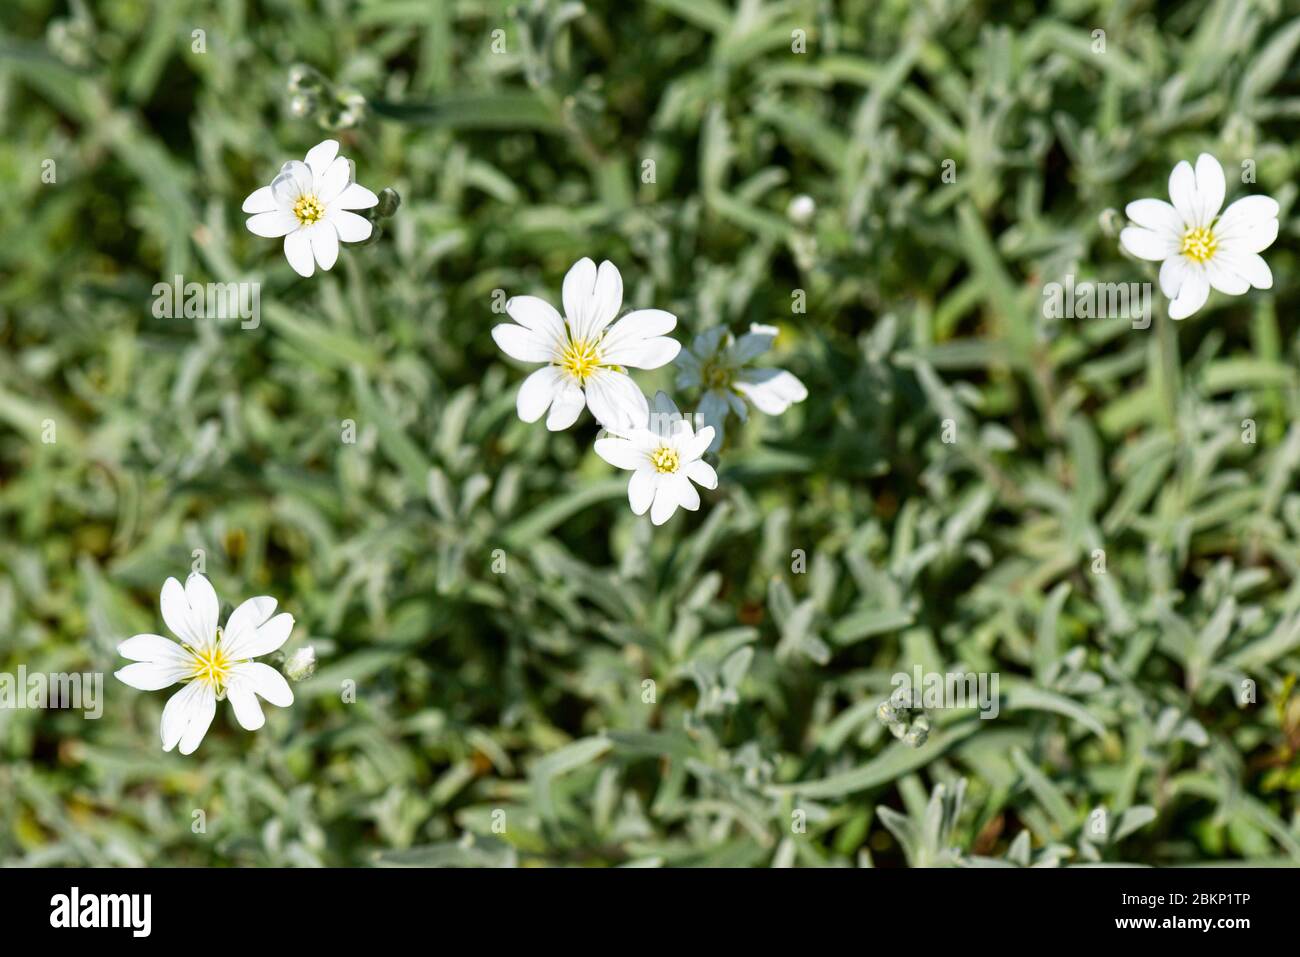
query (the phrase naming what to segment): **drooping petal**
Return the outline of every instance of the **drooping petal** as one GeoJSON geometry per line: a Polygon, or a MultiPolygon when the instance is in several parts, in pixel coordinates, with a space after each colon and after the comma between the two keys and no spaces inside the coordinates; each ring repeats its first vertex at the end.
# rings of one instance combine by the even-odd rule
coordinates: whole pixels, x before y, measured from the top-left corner
{"type": "Polygon", "coordinates": [[[1158,199],[1148,198],[1130,202],[1126,207],[1125,211],[1128,218],[1137,225],[1159,234],[1180,239],[1186,228],[1177,210],[1169,203],[1158,199]]]}
{"type": "Polygon", "coordinates": [[[709,489],[715,489],[718,484],[718,478],[715,470],[710,464],[702,460],[697,460],[687,464],[684,469],[685,473],[689,479],[704,488],[709,489]]]}
{"type": "Polygon", "coordinates": [[[280,208],[280,207],[270,186],[263,186],[252,192],[244,201],[241,208],[244,213],[254,214],[272,212],[280,208]]]}
{"type": "Polygon", "coordinates": [[[366,218],[343,209],[331,208],[326,217],[327,221],[333,225],[341,241],[350,243],[361,242],[370,237],[374,225],[366,218]]]}
{"type": "Polygon", "coordinates": [[[276,209],[272,211],[259,213],[249,218],[246,222],[246,226],[251,233],[266,238],[279,238],[298,228],[299,224],[296,216],[289,210],[276,209]]]}
{"type": "Polygon", "coordinates": [[[342,210],[351,210],[372,208],[378,204],[378,197],[374,192],[358,183],[353,182],[346,186],[343,190],[334,200],[332,204],[342,210]]]}
{"type": "Polygon", "coordinates": [[[586,397],[582,389],[573,382],[561,382],[553,401],[546,422],[547,429],[551,431],[561,431],[571,426],[576,420],[586,404],[586,397]]]}
{"type": "Polygon", "coordinates": [[[263,663],[257,662],[246,662],[231,666],[231,681],[237,680],[271,704],[280,707],[287,707],[293,704],[294,695],[287,681],[279,671],[263,663]]]}
{"type": "Polygon", "coordinates": [[[1171,173],[1169,183],[1169,191],[1172,204],[1177,211],[1185,227],[1195,225],[1199,210],[1199,205],[1196,189],[1195,173],[1190,163],[1184,160],[1179,162],[1171,173]]]}
{"type": "Polygon", "coordinates": [[[1207,153],[1201,153],[1198,157],[1195,170],[1198,211],[1195,226],[1207,227],[1220,212],[1226,192],[1226,186],[1223,168],[1215,157],[1207,153]]]}
{"type": "Polygon", "coordinates": [[[315,261],[312,251],[310,239],[306,229],[299,229],[287,235],[284,241],[284,250],[286,258],[295,272],[304,277],[311,277],[315,270],[315,261]]]}
{"type": "Polygon", "coordinates": [[[516,400],[517,414],[522,421],[531,423],[536,421],[546,412],[564,385],[563,375],[556,367],[547,365],[531,373],[521,385],[516,400]]]}
{"type": "Polygon", "coordinates": [[[778,369],[759,369],[742,372],[735,383],[736,390],[747,397],[760,411],[770,415],[779,415],[786,411],[792,403],[803,401],[808,395],[807,390],[799,379],[787,371],[778,369]]]}
{"type": "Polygon", "coordinates": [[[1179,290],[1178,296],[1170,302],[1169,309],[1170,318],[1180,320],[1193,314],[1203,306],[1208,298],[1210,287],[1204,268],[1195,264],[1189,263],[1179,290]]]}
{"type": "Polygon", "coordinates": [[[312,172],[314,179],[318,180],[322,178],[331,165],[335,162],[339,149],[339,142],[333,139],[327,139],[310,149],[306,155],[305,162],[312,172]]]}
{"type": "Polygon", "coordinates": [[[130,660],[140,662],[171,663],[183,663],[189,660],[189,654],[179,643],[161,636],[147,633],[133,636],[119,644],[117,650],[119,655],[130,660]]]}
{"type": "Polygon", "coordinates": [[[1166,234],[1157,233],[1143,227],[1131,226],[1123,229],[1120,234],[1120,243],[1131,254],[1141,259],[1152,261],[1161,261],[1178,253],[1179,249],[1178,240],[1166,234]]]}
{"type": "Polygon", "coordinates": [[[171,686],[189,675],[190,670],[184,663],[173,661],[135,661],[114,673],[116,678],[131,687],[143,691],[155,691],[171,686]]]}
{"type": "Polygon", "coordinates": [[[596,440],[594,444],[594,450],[600,458],[619,469],[630,470],[636,470],[645,468],[649,462],[644,452],[627,439],[614,437],[605,437],[596,440]]]}

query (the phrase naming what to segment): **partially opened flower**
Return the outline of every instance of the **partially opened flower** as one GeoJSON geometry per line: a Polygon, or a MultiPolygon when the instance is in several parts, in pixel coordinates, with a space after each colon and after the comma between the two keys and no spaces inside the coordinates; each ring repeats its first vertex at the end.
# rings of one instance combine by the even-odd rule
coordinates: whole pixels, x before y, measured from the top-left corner
{"type": "Polygon", "coordinates": [[[305,278],[313,275],[317,263],[324,270],[330,270],[338,258],[339,242],[361,242],[370,237],[372,225],[368,219],[350,211],[374,207],[379,200],[372,191],[352,181],[352,168],[348,161],[338,154],[339,143],[331,139],[319,144],[306,153],[305,162],[293,161],[286,162],[270,185],[257,189],[244,200],[242,210],[252,214],[245,225],[254,234],[270,238],[284,237],[284,252],[291,267],[305,278]]]}
{"type": "Polygon", "coordinates": [[[618,435],[596,439],[595,451],[604,460],[621,469],[632,471],[628,489],[630,506],[635,515],[642,515],[649,509],[652,524],[661,525],[669,519],[679,506],[692,511],[699,509],[700,498],[692,482],[708,489],[716,489],[718,482],[716,471],[702,457],[713,438],[713,428],[705,426],[697,434],[688,420],[682,417],[663,393],[658,393],[655,411],[649,413],[642,426],[618,435]]]}
{"type": "Polygon", "coordinates": [[[162,712],[160,732],[165,752],[178,745],[181,754],[190,754],[198,747],[215,715],[217,701],[228,698],[240,725],[249,731],[261,728],[265,721],[258,695],[279,708],[293,704],[294,696],[284,677],[272,667],[250,660],[278,650],[288,638],[295,620],[287,612],[273,616],[277,602],[268,596],[250,598],[232,611],[224,631],[218,626],[219,604],[214,588],[202,574],[191,574],[183,588],[176,578],[168,578],[161,591],[162,618],[180,643],[156,634],[139,634],[119,644],[118,653],[133,662],[114,674],[127,685],[145,691],[159,690],[180,682],[184,686],[170,697],[162,712]]]}
{"type": "Polygon", "coordinates": [[[1245,294],[1252,286],[1264,290],[1272,287],[1272,273],[1259,253],[1271,245],[1278,235],[1279,204],[1269,196],[1255,195],[1238,199],[1219,215],[1225,197],[1226,185],[1223,169],[1213,155],[1201,153],[1194,168],[1186,161],[1178,162],[1169,179],[1170,204],[1160,199],[1141,199],[1128,204],[1125,211],[1135,225],[1124,228],[1119,236],[1122,246],[1137,258],[1162,262],[1159,274],[1160,288],[1170,300],[1169,314],[1172,319],[1183,319],[1199,310],[1206,302],[1211,287],[1229,295],[1245,294]]]}
{"type": "Polygon", "coordinates": [[[614,322],[622,303],[623,287],[620,271],[608,260],[598,267],[586,257],[572,267],[564,278],[562,296],[565,313],[563,318],[549,303],[535,296],[516,296],[506,302],[506,311],[515,322],[496,325],[491,333],[504,353],[519,361],[546,364],[524,379],[517,396],[517,413],[524,422],[535,422],[549,409],[545,426],[554,432],[572,426],[585,405],[602,425],[609,429],[625,428],[644,423],[649,409],[644,394],[626,373],[626,368],[655,369],[674,360],[681,344],[665,335],[676,327],[676,316],[659,309],[634,310],[614,322]]]}
{"type": "Polygon", "coordinates": [[[677,387],[683,389],[704,389],[699,410],[705,422],[714,428],[715,436],[710,451],[716,450],[722,443],[728,411],[734,412],[743,423],[747,418],[747,401],[767,415],[778,415],[786,411],[790,405],[807,399],[807,390],[799,379],[787,371],[770,368],[748,368],[753,361],[769,350],[779,330],[775,326],[752,324],[749,332],[737,339],[725,327],[714,327],[695,337],[689,350],[684,350],[677,358],[677,387]]]}

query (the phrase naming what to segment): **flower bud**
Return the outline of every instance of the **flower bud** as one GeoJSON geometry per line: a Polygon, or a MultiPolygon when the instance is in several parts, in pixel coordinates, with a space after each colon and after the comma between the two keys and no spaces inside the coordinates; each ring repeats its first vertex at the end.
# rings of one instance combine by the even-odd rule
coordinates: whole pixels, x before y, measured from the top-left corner
{"type": "Polygon", "coordinates": [[[313,647],[305,646],[296,651],[287,662],[284,667],[284,673],[291,681],[298,682],[308,679],[314,674],[317,663],[317,659],[313,647]]]}
{"type": "Polygon", "coordinates": [[[787,208],[787,216],[795,225],[805,226],[812,222],[816,212],[816,204],[812,197],[805,194],[800,194],[791,200],[787,208]]]}

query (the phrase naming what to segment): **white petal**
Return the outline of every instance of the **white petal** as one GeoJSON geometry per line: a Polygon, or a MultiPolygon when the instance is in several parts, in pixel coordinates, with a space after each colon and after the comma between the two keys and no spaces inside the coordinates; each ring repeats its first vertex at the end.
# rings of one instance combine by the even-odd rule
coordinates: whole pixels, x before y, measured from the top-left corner
{"type": "Polygon", "coordinates": [[[342,157],[338,157],[326,169],[323,176],[318,174],[315,179],[314,187],[317,198],[324,204],[329,204],[337,200],[348,185],[352,174],[351,167],[348,161],[342,157]]]}
{"type": "Polygon", "coordinates": [[[279,238],[298,228],[299,224],[297,217],[290,211],[278,209],[272,211],[259,213],[251,217],[245,222],[249,231],[256,235],[267,238],[279,238]]]}
{"type": "Polygon", "coordinates": [[[537,370],[528,376],[521,385],[516,400],[517,414],[522,421],[531,423],[538,420],[552,403],[564,384],[563,376],[556,367],[547,365],[537,370]]]}
{"type": "Polygon", "coordinates": [[[318,180],[324,176],[327,170],[335,160],[339,149],[339,142],[330,138],[313,147],[306,155],[305,162],[312,172],[314,179],[318,180]]]}
{"type": "Polygon", "coordinates": [[[350,210],[371,208],[378,204],[378,198],[375,193],[358,183],[353,182],[346,186],[340,194],[334,200],[332,204],[344,210],[350,210]]]}
{"type": "Polygon", "coordinates": [[[1162,291],[1168,299],[1172,300],[1176,298],[1186,275],[1191,269],[1189,261],[1180,254],[1166,259],[1162,264],[1159,274],[1159,283],[1162,291]]]}
{"type": "Polygon", "coordinates": [[[242,683],[271,704],[280,707],[287,707],[293,704],[294,696],[289,684],[281,673],[268,665],[258,662],[247,662],[232,666],[231,670],[232,680],[238,679],[242,683]]]}
{"type": "Polygon", "coordinates": [[[190,669],[182,663],[176,662],[146,661],[138,661],[124,667],[115,673],[116,678],[131,687],[144,691],[153,691],[168,687],[182,680],[189,675],[190,669]]]}
{"type": "Polygon", "coordinates": [[[263,186],[251,193],[244,201],[241,208],[243,212],[252,214],[272,212],[280,208],[278,203],[270,186],[263,186]]]}
{"type": "Polygon", "coordinates": [[[184,588],[176,578],[168,578],[161,591],[160,602],[162,616],[169,629],[184,642],[196,648],[206,647],[215,635],[202,632],[200,620],[191,609],[190,603],[184,588]]]}
{"type": "Polygon", "coordinates": [[[1196,165],[1196,188],[1198,200],[1198,217],[1194,225],[1203,227],[1209,225],[1219,213],[1226,193],[1226,186],[1223,168],[1214,156],[1202,152],[1198,157],[1196,165]]]}
{"type": "Polygon", "coordinates": [[[1177,298],[1170,302],[1169,309],[1170,318],[1180,320],[1193,314],[1203,306],[1208,298],[1210,287],[1204,268],[1189,263],[1182,282],[1177,298]]]}
{"type": "Polygon", "coordinates": [[[650,468],[640,468],[633,473],[629,482],[628,492],[630,507],[635,515],[643,515],[651,506],[654,500],[658,484],[657,473],[650,468]]]}
{"type": "Polygon", "coordinates": [[[327,214],[327,219],[335,228],[340,240],[351,243],[363,241],[370,237],[373,227],[372,223],[366,218],[343,209],[332,208],[327,214]]]}
{"type": "Polygon", "coordinates": [[[602,361],[607,364],[646,369],[657,368],[672,361],[680,353],[680,343],[663,335],[676,327],[676,317],[662,310],[649,309],[630,312],[611,327],[601,345],[602,361]]]}
{"type": "Polygon", "coordinates": [[[702,460],[697,460],[687,464],[684,469],[685,473],[690,480],[707,489],[716,489],[718,484],[718,478],[715,470],[710,464],[702,460]]]}
{"type": "Polygon", "coordinates": [[[522,326],[507,322],[498,325],[492,328],[491,335],[501,350],[514,359],[524,362],[549,362],[556,357],[558,347],[556,341],[522,326]]]}
{"type": "Polygon", "coordinates": [[[658,526],[664,524],[676,510],[679,504],[679,492],[680,488],[676,483],[662,480],[658,482],[650,514],[652,524],[658,526]]]}
{"type": "Polygon", "coordinates": [[[273,180],[270,187],[279,207],[292,207],[299,197],[311,194],[313,185],[313,174],[307,165],[298,161],[291,161],[283,165],[280,172],[273,180]]]}
{"type": "Polygon", "coordinates": [[[227,697],[231,704],[238,722],[245,730],[254,731],[259,729],[265,724],[265,716],[254,692],[249,684],[241,678],[232,675],[227,687],[227,697]]]}
{"type": "Polygon", "coordinates": [[[747,397],[760,411],[770,415],[779,415],[786,411],[792,403],[802,401],[807,398],[807,390],[799,379],[789,372],[778,369],[747,370],[735,383],[736,390],[747,397]]]}
{"type": "Polygon", "coordinates": [[[339,249],[339,236],[334,226],[326,221],[314,225],[307,230],[313,255],[323,270],[330,270],[337,261],[339,249]]]}
{"type": "Polygon", "coordinates": [[[596,454],[605,461],[617,468],[628,470],[636,470],[645,468],[648,460],[644,452],[631,442],[623,438],[604,437],[596,440],[594,447],[596,454]]]}
{"type": "Polygon", "coordinates": [[[619,431],[644,425],[648,416],[648,403],[643,394],[628,375],[608,369],[597,369],[587,380],[585,386],[587,404],[596,420],[607,429],[619,431]]]}
{"type": "Polygon", "coordinates": [[[185,587],[186,596],[198,626],[206,637],[208,643],[215,642],[217,629],[219,624],[220,604],[214,588],[205,576],[194,571],[188,576],[185,587]]]}
{"type": "Polygon", "coordinates": [[[549,342],[554,343],[557,348],[568,339],[563,318],[549,303],[539,297],[523,295],[513,297],[507,300],[505,308],[508,315],[522,326],[540,335],[549,342]]]}
{"type": "Polygon", "coordinates": [[[1223,265],[1256,289],[1272,289],[1273,278],[1269,265],[1256,253],[1225,253],[1221,252],[1216,254],[1213,261],[1222,261],[1223,265]]]}
{"type": "Polygon", "coordinates": [[[552,404],[546,423],[547,430],[560,431],[568,428],[574,423],[586,404],[586,398],[582,389],[572,382],[562,382],[552,404]]]}
{"type": "Polygon", "coordinates": [[[684,461],[689,462],[697,460],[702,456],[712,443],[715,433],[712,426],[705,426],[697,433],[693,434],[678,443],[678,447],[684,461]]]}
{"type": "Polygon", "coordinates": [[[697,511],[700,506],[700,496],[685,474],[680,472],[672,476],[671,480],[677,488],[677,494],[680,506],[690,511],[697,511]]]}
{"type": "Polygon", "coordinates": [[[1195,225],[1199,210],[1199,204],[1196,188],[1195,174],[1191,165],[1186,161],[1180,161],[1172,171],[1169,182],[1169,191],[1171,200],[1185,226],[1195,225]]]}
{"type": "Polygon", "coordinates": [[[140,662],[171,663],[183,663],[188,662],[190,655],[181,645],[162,636],[151,634],[139,634],[120,643],[117,649],[118,654],[130,660],[140,662]]]}
{"type": "Polygon", "coordinates": [[[1155,232],[1142,227],[1131,226],[1123,229],[1120,234],[1120,243],[1131,254],[1141,259],[1152,261],[1160,261],[1179,253],[1179,241],[1168,235],[1155,232]]]}
{"type": "Polygon", "coordinates": [[[229,658],[238,661],[259,657],[278,650],[288,640],[294,624],[294,617],[288,613],[282,613],[254,628],[245,628],[231,641],[228,636],[223,636],[222,647],[229,658]]]}
{"type": "MultiPolygon", "coordinates": [[[[206,686],[196,681],[188,684],[170,697],[164,707],[161,718],[160,730],[164,751],[171,751],[183,736],[192,718],[202,709],[199,700],[202,696],[206,686]]],[[[215,714],[215,695],[213,695],[213,710],[215,714]]]]}
{"type": "Polygon", "coordinates": [[[1229,295],[1242,295],[1249,291],[1251,282],[1234,270],[1230,264],[1230,260],[1221,255],[1216,255],[1205,264],[1207,278],[1212,288],[1229,295]]]}
{"type": "Polygon", "coordinates": [[[287,235],[284,241],[284,252],[289,263],[296,273],[304,277],[309,277],[313,275],[315,270],[315,262],[311,247],[310,239],[305,229],[299,229],[287,235]]]}
{"type": "Polygon", "coordinates": [[[187,704],[188,721],[185,730],[180,739],[178,749],[181,754],[186,755],[193,753],[198,747],[215,717],[216,705],[215,691],[209,686],[195,682],[190,686],[198,686],[198,690],[187,704]]]}
{"type": "Polygon", "coordinates": [[[1160,234],[1180,239],[1186,228],[1177,210],[1170,204],[1162,200],[1149,198],[1135,201],[1128,204],[1125,211],[1128,218],[1135,224],[1160,234]]]}
{"type": "Polygon", "coordinates": [[[622,301],[622,280],[617,268],[609,261],[602,262],[598,270],[592,260],[586,257],[574,265],[566,275],[563,285],[562,296],[567,318],[575,339],[588,340],[604,329],[616,316],[622,301]]]}
{"type": "Polygon", "coordinates": [[[1278,203],[1268,196],[1248,196],[1234,202],[1224,212],[1212,230],[1221,248],[1227,250],[1258,253],[1273,243],[1278,234],[1278,203]]]}

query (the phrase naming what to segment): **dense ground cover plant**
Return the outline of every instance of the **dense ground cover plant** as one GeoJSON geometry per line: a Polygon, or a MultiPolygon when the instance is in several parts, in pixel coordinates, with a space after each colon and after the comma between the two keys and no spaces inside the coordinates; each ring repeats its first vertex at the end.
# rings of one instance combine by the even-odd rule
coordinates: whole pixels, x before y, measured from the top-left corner
{"type": "Polygon", "coordinates": [[[1300,174],[1300,21],[1279,2],[659,1],[631,4],[266,0],[73,3],[15,0],[0,12],[0,672],[113,672],[123,640],[159,629],[159,584],[199,566],[221,596],[275,596],[294,631],[270,662],[313,648],[318,668],[250,735],[221,710],[193,755],[158,746],[165,697],[106,682],[103,714],[0,708],[0,861],[43,864],[977,864],[1300,860],[1300,704],[1291,692],[1300,658],[1300,451],[1295,201],[1300,174]],[[522,371],[492,339],[512,296],[555,301],[570,267],[585,258],[619,264],[625,307],[669,312],[686,361],[633,372],[642,393],[727,416],[709,456],[718,484],[658,527],[629,507],[629,477],[596,454],[599,426],[586,415],[555,432],[516,414],[522,371]],[[1129,202],[1168,195],[1169,171],[1206,152],[1226,171],[1228,200],[1255,194],[1277,202],[1270,288],[1209,297],[1179,322],[1157,296],[1149,324],[1045,310],[1051,284],[1152,282],[1160,266],[1125,255],[1119,240],[1129,202]],[[335,140],[377,202],[366,239],[303,279],[280,246],[245,229],[244,199],[323,140],[335,140]],[[998,717],[896,701],[892,678],[915,669],[999,675],[998,717]],[[257,322],[152,308],[171,280],[260,283],[257,322]],[[749,335],[765,340],[744,369],[707,360],[749,335]],[[771,409],[735,384],[776,382],[771,409]]]}

